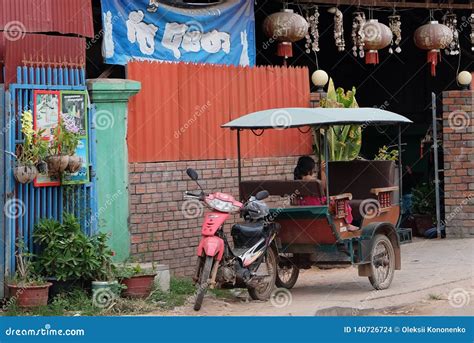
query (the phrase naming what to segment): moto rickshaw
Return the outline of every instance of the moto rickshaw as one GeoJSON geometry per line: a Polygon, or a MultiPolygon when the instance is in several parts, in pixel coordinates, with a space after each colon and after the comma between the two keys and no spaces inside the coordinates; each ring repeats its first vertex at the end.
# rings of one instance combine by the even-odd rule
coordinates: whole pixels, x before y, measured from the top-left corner
{"type": "Polygon", "coordinates": [[[401,258],[400,245],[411,241],[411,229],[400,228],[401,214],[402,161],[401,136],[402,126],[412,122],[405,117],[389,111],[374,108],[280,108],[260,111],[245,115],[221,126],[237,131],[238,167],[238,175],[240,198],[247,199],[263,190],[268,191],[272,199],[285,200],[277,206],[270,205],[270,220],[279,224],[280,228],[276,239],[278,250],[278,272],[276,280],[277,287],[292,288],[297,280],[300,269],[308,269],[313,266],[350,264],[357,265],[359,276],[367,277],[374,288],[380,290],[388,288],[392,282],[394,271],[401,269],[401,258]],[[291,129],[298,128],[302,134],[315,134],[321,142],[319,161],[325,160],[326,189],[317,181],[286,180],[262,179],[242,180],[240,139],[242,130],[249,130],[259,135],[264,134],[271,130],[291,129]],[[329,161],[329,152],[326,132],[332,125],[343,125],[380,126],[393,125],[398,127],[398,161],[371,161],[367,160],[337,161],[329,161]],[[321,197],[325,195],[326,202],[317,206],[295,206],[294,198],[309,196],[321,197]],[[353,225],[359,229],[349,232],[346,220],[348,206],[352,209],[353,225]],[[275,124],[275,113],[285,114],[284,126],[275,124]]]}

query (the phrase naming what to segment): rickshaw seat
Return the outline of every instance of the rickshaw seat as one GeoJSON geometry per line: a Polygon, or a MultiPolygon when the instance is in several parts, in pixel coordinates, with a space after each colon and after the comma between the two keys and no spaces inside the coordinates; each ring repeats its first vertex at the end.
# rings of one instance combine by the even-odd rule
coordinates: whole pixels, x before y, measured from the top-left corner
{"type": "Polygon", "coordinates": [[[329,173],[328,179],[330,194],[352,193],[353,198],[350,202],[353,217],[355,221],[360,221],[362,216],[359,210],[359,206],[364,200],[377,197],[369,191],[373,188],[390,187],[395,185],[395,163],[391,161],[353,160],[354,161],[332,161],[328,163],[329,173]]]}
{"type": "Polygon", "coordinates": [[[320,181],[316,180],[311,181],[293,180],[279,181],[281,180],[252,180],[250,181],[242,181],[240,184],[240,195],[242,199],[246,199],[262,190],[267,190],[271,196],[287,197],[285,196],[293,197],[308,196],[321,197],[325,195],[320,181]]]}

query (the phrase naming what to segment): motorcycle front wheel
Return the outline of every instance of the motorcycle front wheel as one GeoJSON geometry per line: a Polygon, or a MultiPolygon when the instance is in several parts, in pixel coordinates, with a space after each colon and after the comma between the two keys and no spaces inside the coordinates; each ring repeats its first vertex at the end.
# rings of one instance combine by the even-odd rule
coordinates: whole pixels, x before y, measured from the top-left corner
{"type": "Polygon", "coordinates": [[[269,275],[264,282],[260,282],[256,287],[249,287],[248,291],[250,295],[253,300],[265,300],[269,299],[274,288],[276,278],[277,268],[277,257],[274,249],[268,248],[267,255],[264,262],[267,266],[267,270],[269,275]]]}
{"type": "Polygon", "coordinates": [[[203,300],[208,288],[209,284],[209,280],[212,267],[214,258],[210,256],[204,256],[205,260],[202,268],[199,280],[198,288],[196,293],[196,297],[194,307],[194,311],[199,311],[202,305],[203,300]]]}

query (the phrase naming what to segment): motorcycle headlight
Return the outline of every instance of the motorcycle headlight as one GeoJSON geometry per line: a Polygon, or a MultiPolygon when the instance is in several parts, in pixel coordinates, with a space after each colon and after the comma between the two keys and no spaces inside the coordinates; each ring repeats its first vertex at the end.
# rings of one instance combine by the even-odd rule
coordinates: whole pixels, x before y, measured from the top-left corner
{"type": "Polygon", "coordinates": [[[239,210],[239,207],[236,206],[231,202],[224,201],[216,198],[211,200],[207,202],[210,207],[218,211],[223,212],[229,213],[231,212],[235,212],[239,210]]]}

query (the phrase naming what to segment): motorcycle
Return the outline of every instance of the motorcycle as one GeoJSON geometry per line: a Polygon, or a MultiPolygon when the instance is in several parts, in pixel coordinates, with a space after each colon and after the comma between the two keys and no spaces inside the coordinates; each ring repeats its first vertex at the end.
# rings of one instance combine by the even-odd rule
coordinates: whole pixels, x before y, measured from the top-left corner
{"type": "Polygon", "coordinates": [[[275,284],[278,260],[278,254],[274,240],[279,228],[279,224],[266,221],[269,211],[268,206],[262,201],[270,195],[267,191],[261,191],[244,203],[239,202],[230,195],[218,192],[210,194],[205,193],[198,181],[199,176],[195,170],[188,168],[186,172],[189,177],[196,182],[201,191],[185,191],[185,198],[198,200],[211,210],[205,214],[204,222],[202,226],[202,236],[197,249],[198,260],[193,280],[198,286],[194,307],[197,312],[201,307],[203,300],[208,288],[246,288],[253,300],[267,300],[271,295],[275,284]],[[246,222],[234,224],[231,229],[231,235],[233,239],[233,247],[231,247],[224,232],[224,222],[234,213],[240,213],[246,222]]]}

